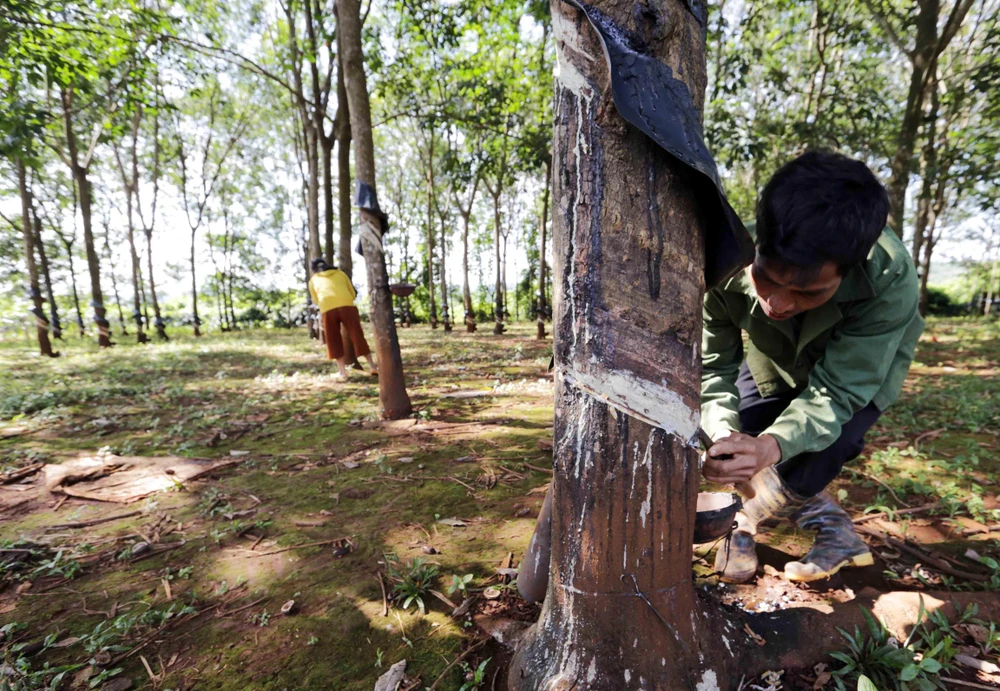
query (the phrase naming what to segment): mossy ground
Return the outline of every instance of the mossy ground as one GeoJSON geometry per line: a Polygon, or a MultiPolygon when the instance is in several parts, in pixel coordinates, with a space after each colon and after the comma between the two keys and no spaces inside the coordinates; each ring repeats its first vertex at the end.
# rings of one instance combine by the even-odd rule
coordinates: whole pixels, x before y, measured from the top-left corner
{"type": "MultiPolygon", "coordinates": [[[[416,327],[399,331],[415,420],[409,430],[379,426],[377,381],[359,372],[340,384],[319,345],[297,329],[215,334],[198,339],[176,332],[171,342],[139,346],[120,336],[118,347],[101,353],[87,340],[61,344],[62,358],[43,361],[25,341],[0,343],[0,471],[38,460],[51,463],[103,449],[126,456],[174,455],[210,459],[242,459],[237,466],[125,507],[71,498],[60,504],[58,494],[1,514],[0,539],[51,543],[83,567],[70,581],[52,569],[35,574],[31,588],[18,594],[12,577],[0,595],[0,625],[19,623],[4,641],[35,641],[57,631],[59,641],[81,640],[33,657],[30,665],[85,664],[103,644],[119,656],[145,643],[119,665],[136,687],[219,689],[369,689],[390,664],[406,657],[409,675],[428,687],[459,653],[468,632],[436,597],[426,598],[427,614],[395,607],[384,617],[378,574],[385,552],[407,561],[418,556],[438,566],[437,590],[444,592],[453,575],[475,574],[470,587],[481,588],[511,552],[517,560],[528,542],[534,520],[548,476],[525,465],[548,467],[552,457],[537,442],[551,438],[552,384],[546,373],[552,342],[534,340],[534,325],[516,325],[504,336],[416,327]],[[134,563],[120,553],[155,530],[164,533],[154,544],[182,546],[134,563]],[[107,516],[139,508],[143,515],[82,529],[46,530],[49,526],[107,516]],[[337,559],[331,545],[277,552],[281,548],[349,537],[355,550],[337,559]],[[152,614],[124,630],[129,616],[173,607],[175,613],[162,630],[152,614]],[[104,640],[93,633],[100,623],[122,625],[121,636],[104,640]],[[295,616],[280,616],[279,607],[292,598],[300,608],[295,616]],[[438,520],[458,517],[468,525],[455,527],[438,520]],[[186,604],[201,614],[175,614],[186,604]]],[[[835,486],[851,510],[898,505],[888,488],[906,503],[940,502],[942,509],[927,527],[939,531],[965,517],[995,525],[998,432],[1000,428],[1000,329],[997,325],[954,320],[931,322],[902,399],[871,432],[869,450],[835,486]]],[[[808,546],[802,535],[778,533],[774,544],[792,553],[808,546]]],[[[457,665],[437,688],[458,689],[463,674],[457,665]]],[[[0,490],[2,506],[16,504],[17,491],[0,490]]],[[[979,551],[989,552],[996,540],[978,539],[979,551]]],[[[941,548],[966,545],[952,534],[941,548]]]]}

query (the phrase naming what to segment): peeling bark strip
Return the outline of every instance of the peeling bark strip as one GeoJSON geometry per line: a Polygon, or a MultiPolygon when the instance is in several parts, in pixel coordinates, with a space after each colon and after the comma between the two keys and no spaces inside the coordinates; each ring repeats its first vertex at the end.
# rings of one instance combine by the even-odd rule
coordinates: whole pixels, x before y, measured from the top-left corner
{"type": "MultiPolygon", "coordinates": [[[[516,652],[508,678],[510,689],[714,689],[731,687],[737,659],[719,640],[738,636],[720,611],[709,617],[692,588],[691,559],[698,474],[697,453],[686,444],[700,420],[700,348],[704,255],[703,229],[709,219],[702,207],[717,194],[703,176],[618,117],[600,37],[577,4],[553,0],[552,13],[558,60],[553,161],[553,232],[556,386],[551,562],[548,592],[539,621],[528,633],[516,652]]],[[[692,117],[699,120],[705,83],[704,35],[698,21],[680,0],[658,0],[633,13],[635,2],[600,0],[604,31],[624,37],[622,26],[643,35],[644,61],[664,61],[687,93],[692,117]]]]}

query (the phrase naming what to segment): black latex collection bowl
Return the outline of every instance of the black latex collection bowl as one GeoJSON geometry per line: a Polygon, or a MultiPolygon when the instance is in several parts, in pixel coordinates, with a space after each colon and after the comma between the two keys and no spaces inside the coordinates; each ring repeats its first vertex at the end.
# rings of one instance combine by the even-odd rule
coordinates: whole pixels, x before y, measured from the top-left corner
{"type": "Polygon", "coordinates": [[[401,283],[399,284],[390,284],[389,288],[394,295],[401,297],[408,297],[414,293],[416,286],[412,284],[401,283]]]}
{"type": "Polygon", "coordinates": [[[698,495],[694,536],[694,543],[699,544],[711,542],[720,539],[729,533],[733,526],[736,514],[742,506],[742,501],[736,493],[716,492],[703,492],[698,495]]]}

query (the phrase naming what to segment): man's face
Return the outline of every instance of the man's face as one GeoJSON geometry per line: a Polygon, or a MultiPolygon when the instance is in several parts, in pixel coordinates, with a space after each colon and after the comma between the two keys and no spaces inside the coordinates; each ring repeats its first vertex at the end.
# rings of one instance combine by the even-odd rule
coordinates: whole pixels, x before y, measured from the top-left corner
{"type": "Polygon", "coordinates": [[[758,253],[750,271],[751,280],[763,310],[769,318],[780,321],[788,319],[806,311],[820,306],[832,298],[843,280],[835,262],[826,262],[817,270],[804,272],[798,267],[790,266],[781,262],[763,257],[758,253]]]}

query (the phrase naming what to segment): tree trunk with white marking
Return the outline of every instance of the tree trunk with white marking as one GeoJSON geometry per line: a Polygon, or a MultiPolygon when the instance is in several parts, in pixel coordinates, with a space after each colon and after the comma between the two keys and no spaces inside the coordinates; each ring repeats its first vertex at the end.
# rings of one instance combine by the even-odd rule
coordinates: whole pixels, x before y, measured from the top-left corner
{"type": "MultiPolygon", "coordinates": [[[[360,211],[362,249],[366,267],[370,304],[371,322],[375,337],[375,350],[378,358],[380,399],[383,417],[389,419],[401,419],[409,416],[413,410],[406,390],[400,350],[395,325],[382,239],[385,230],[380,217],[363,207],[360,211]]],[[[370,106],[362,45],[360,0],[341,0],[337,5],[337,30],[340,37],[347,98],[354,146],[356,179],[376,191],[376,175],[370,106]]]]}
{"type": "MultiPolygon", "coordinates": [[[[729,621],[700,601],[692,582],[692,543],[699,478],[698,451],[689,444],[700,419],[700,351],[704,253],[701,214],[696,203],[691,172],[622,120],[611,102],[606,64],[600,43],[584,15],[568,3],[553,0],[552,13],[560,67],[556,81],[553,180],[554,345],[556,372],[552,545],[548,590],[539,621],[522,639],[508,675],[509,689],[695,689],[707,691],[733,687],[733,660],[721,643],[729,621]]],[[[671,66],[701,109],[706,79],[704,33],[693,15],[677,0],[656,0],[633,14],[634,3],[621,0],[592,0],[591,5],[647,40],[649,54],[671,66]]],[[[736,632],[728,634],[736,652],[736,632]]]]}

